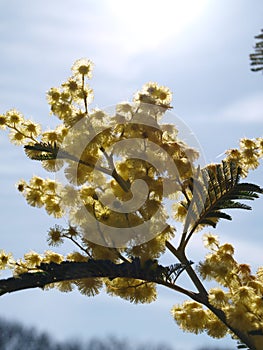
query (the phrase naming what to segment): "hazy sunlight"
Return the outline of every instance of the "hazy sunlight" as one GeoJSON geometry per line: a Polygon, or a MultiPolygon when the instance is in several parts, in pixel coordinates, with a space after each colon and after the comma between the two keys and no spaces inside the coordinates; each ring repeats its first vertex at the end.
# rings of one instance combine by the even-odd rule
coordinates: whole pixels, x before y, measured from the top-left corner
{"type": "Polygon", "coordinates": [[[199,18],[206,6],[208,0],[167,0],[162,2],[154,0],[136,0],[130,1],[116,0],[111,2],[110,8],[118,27],[121,25],[122,31],[117,34],[123,41],[123,48],[131,53],[154,49],[159,46],[164,42],[180,34],[189,26],[193,24],[195,20],[199,18]]]}

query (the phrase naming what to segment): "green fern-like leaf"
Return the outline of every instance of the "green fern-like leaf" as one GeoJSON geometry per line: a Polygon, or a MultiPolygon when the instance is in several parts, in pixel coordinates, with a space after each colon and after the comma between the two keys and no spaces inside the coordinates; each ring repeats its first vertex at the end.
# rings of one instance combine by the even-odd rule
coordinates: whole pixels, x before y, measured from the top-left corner
{"type": "Polygon", "coordinates": [[[251,206],[238,202],[241,200],[253,200],[259,197],[259,194],[263,193],[263,190],[257,185],[249,183],[239,183],[241,170],[234,162],[228,163],[223,161],[222,163],[207,167],[201,170],[198,180],[192,177],[191,184],[188,189],[190,193],[190,199],[183,204],[187,210],[187,214],[185,222],[184,232],[188,232],[189,228],[192,232],[196,230],[198,226],[202,226],[206,225],[215,227],[220,219],[232,220],[230,215],[223,211],[227,209],[240,209],[251,210],[251,206]]]}
{"type": "Polygon", "coordinates": [[[24,146],[25,152],[28,157],[33,160],[39,160],[39,161],[56,159],[58,154],[59,149],[56,144],[57,143],[51,144],[53,143],[47,143],[39,142],[41,143],[36,143],[33,145],[26,145],[24,146]]]}
{"type": "Polygon", "coordinates": [[[260,34],[254,37],[259,40],[257,41],[254,49],[254,53],[250,54],[250,58],[251,70],[255,72],[263,70],[263,29],[262,29],[260,34]]]}

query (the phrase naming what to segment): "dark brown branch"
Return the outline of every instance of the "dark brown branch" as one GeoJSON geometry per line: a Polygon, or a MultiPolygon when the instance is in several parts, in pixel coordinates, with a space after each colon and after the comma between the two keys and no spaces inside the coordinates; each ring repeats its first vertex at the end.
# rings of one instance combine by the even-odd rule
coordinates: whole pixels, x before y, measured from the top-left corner
{"type": "Polygon", "coordinates": [[[200,294],[200,295],[204,297],[204,300],[206,300],[208,294],[204,286],[198,277],[195,272],[192,268],[191,265],[186,257],[184,250],[180,246],[177,250],[169,241],[166,241],[166,246],[172,253],[180,262],[181,263],[187,266],[186,269],[187,273],[196,287],[200,294]]]}
{"type": "Polygon", "coordinates": [[[86,262],[75,262],[65,261],[60,264],[52,263],[47,264],[43,262],[38,268],[43,271],[22,274],[16,277],[0,280],[0,295],[30,288],[42,288],[48,284],[53,283],[70,280],[76,280],[84,278],[101,278],[103,277],[111,279],[119,277],[140,279],[149,282],[154,282],[159,283],[166,280],[165,274],[166,268],[160,265],[156,265],[154,261],[149,260],[149,263],[142,266],[139,258],[135,258],[132,262],[125,262],[118,264],[116,264],[109,260],[96,260],[90,259],[86,262]]]}

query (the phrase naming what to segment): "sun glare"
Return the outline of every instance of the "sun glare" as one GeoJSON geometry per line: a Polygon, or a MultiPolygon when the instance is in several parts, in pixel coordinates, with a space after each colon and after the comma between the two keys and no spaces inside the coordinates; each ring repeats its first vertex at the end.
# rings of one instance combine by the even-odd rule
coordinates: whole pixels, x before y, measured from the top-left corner
{"type": "Polygon", "coordinates": [[[181,34],[184,30],[195,22],[204,11],[207,0],[165,0],[161,1],[153,0],[115,0],[110,3],[110,8],[119,31],[119,35],[123,41],[123,47],[130,52],[134,52],[144,50],[154,49],[158,47],[168,40],[176,37],[181,34]]]}

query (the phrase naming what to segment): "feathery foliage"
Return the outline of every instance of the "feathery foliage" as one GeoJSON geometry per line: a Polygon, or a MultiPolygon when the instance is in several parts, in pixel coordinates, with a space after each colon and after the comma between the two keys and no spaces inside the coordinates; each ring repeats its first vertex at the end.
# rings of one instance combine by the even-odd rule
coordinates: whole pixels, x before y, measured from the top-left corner
{"type": "Polygon", "coordinates": [[[38,142],[40,143],[36,143],[33,145],[26,145],[24,146],[25,152],[28,157],[33,160],[37,160],[41,161],[46,160],[52,160],[57,158],[59,149],[56,143],[52,144],[51,142],[46,143],[42,142],[38,142]]]}
{"type": "Polygon", "coordinates": [[[242,209],[251,210],[251,207],[245,204],[239,202],[239,200],[253,200],[259,197],[258,194],[263,193],[263,190],[257,185],[249,183],[240,183],[241,168],[234,162],[229,163],[224,161],[221,164],[209,165],[200,171],[198,178],[191,178],[188,187],[191,198],[187,197],[188,200],[182,203],[187,210],[187,215],[185,221],[184,232],[186,232],[190,229],[192,233],[200,226],[211,226],[215,228],[219,220],[221,219],[232,220],[231,216],[223,211],[226,209],[242,209]]]}
{"type": "Polygon", "coordinates": [[[259,71],[263,70],[263,29],[262,29],[260,34],[254,37],[257,39],[259,39],[259,40],[256,44],[254,50],[255,48],[255,52],[251,54],[250,53],[251,66],[252,66],[251,70],[257,72],[255,71],[259,71]]]}

